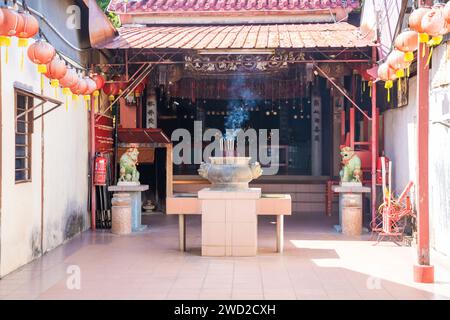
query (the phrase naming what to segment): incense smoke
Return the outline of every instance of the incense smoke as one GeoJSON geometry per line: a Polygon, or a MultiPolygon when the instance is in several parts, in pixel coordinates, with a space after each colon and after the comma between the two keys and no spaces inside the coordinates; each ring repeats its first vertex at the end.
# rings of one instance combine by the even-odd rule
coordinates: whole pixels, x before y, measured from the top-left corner
{"type": "Polygon", "coordinates": [[[226,137],[231,138],[235,138],[240,129],[242,129],[246,121],[249,120],[249,108],[254,107],[257,97],[246,85],[244,77],[238,76],[232,80],[231,86],[229,88],[230,93],[236,96],[237,102],[234,101],[229,103],[227,107],[229,114],[225,119],[226,137]]]}

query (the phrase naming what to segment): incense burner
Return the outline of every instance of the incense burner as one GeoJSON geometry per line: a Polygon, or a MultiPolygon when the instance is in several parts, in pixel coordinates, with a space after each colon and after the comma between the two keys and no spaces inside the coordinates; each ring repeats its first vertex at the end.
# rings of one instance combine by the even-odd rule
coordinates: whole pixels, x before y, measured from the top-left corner
{"type": "Polygon", "coordinates": [[[260,165],[258,162],[250,163],[251,157],[241,157],[228,156],[224,157],[210,157],[210,163],[203,162],[198,170],[199,175],[211,182],[211,189],[224,189],[228,190],[233,189],[245,189],[249,187],[249,182],[256,179],[262,175],[262,170],[260,165]]]}

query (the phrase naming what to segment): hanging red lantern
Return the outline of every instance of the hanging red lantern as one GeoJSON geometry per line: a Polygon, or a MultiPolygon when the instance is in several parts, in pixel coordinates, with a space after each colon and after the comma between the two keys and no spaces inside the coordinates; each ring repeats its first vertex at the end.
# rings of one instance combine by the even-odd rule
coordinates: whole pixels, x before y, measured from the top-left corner
{"type": "Polygon", "coordinates": [[[410,14],[408,22],[409,23],[409,27],[410,29],[419,33],[424,33],[424,31],[422,27],[422,19],[430,10],[430,8],[423,7],[419,7],[419,8],[415,10],[410,14]]]}
{"type": "Polygon", "coordinates": [[[72,87],[71,88],[72,92],[76,95],[84,95],[87,91],[88,87],[87,83],[85,79],[81,77],[79,77],[78,82],[72,87]],[[73,87],[73,91],[72,89],[73,87]]]}
{"type": "Polygon", "coordinates": [[[59,80],[63,78],[66,75],[67,71],[67,67],[64,62],[59,57],[55,56],[50,63],[46,65],[47,71],[44,75],[51,80],[50,83],[53,88],[55,88],[55,96],[57,96],[57,89],[59,85],[59,80]]]}
{"type": "Polygon", "coordinates": [[[23,24],[24,22],[22,17],[18,13],[18,12],[6,6],[0,7],[0,11],[2,16],[2,22],[0,25],[0,47],[6,47],[5,58],[7,64],[9,59],[8,53],[8,49],[11,45],[11,36],[17,35],[17,30],[23,30],[23,24]]]}
{"type": "Polygon", "coordinates": [[[45,76],[50,79],[54,79],[59,80],[63,78],[66,75],[67,71],[67,67],[64,61],[59,58],[59,57],[55,56],[49,64],[47,64],[47,73],[45,73],[45,76]]]}
{"type": "Polygon", "coordinates": [[[395,48],[405,53],[405,61],[412,62],[414,58],[414,53],[412,53],[418,49],[418,34],[416,31],[410,30],[406,30],[408,31],[404,31],[398,35],[395,41],[395,48]]]}
{"type": "Polygon", "coordinates": [[[134,95],[137,97],[140,97],[144,91],[145,87],[145,85],[142,81],[141,83],[139,83],[136,87],[134,91],[134,95]]]}
{"type": "Polygon", "coordinates": [[[24,22],[23,24],[23,29],[19,30],[17,35],[19,38],[19,47],[27,47],[28,45],[28,39],[34,37],[39,31],[39,23],[37,19],[28,12],[22,12],[18,14],[22,17],[22,18],[24,22]]]}
{"type": "Polygon", "coordinates": [[[39,73],[47,73],[46,66],[55,57],[56,52],[53,46],[43,40],[38,40],[29,47],[27,53],[29,58],[33,63],[38,64],[38,69],[39,73]]]}
{"type": "Polygon", "coordinates": [[[78,77],[75,70],[73,69],[67,69],[67,71],[65,75],[60,79],[59,80],[60,86],[63,88],[69,88],[73,86],[78,80],[78,77]]]}
{"type": "Polygon", "coordinates": [[[95,73],[91,75],[92,80],[94,80],[96,84],[97,88],[97,90],[101,90],[106,82],[103,76],[99,74],[95,73]]]}
{"type": "Polygon", "coordinates": [[[105,83],[102,89],[103,89],[103,92],[107,95],[110,101],[114,101],[116,95],[118,95],[120,90],[118,84],[114,82],[108,82],[110,83],[105,83]]]}
{"type": "Polygon", "coordinates": [[[126,89],[128,85],[127,77],[124,75],[116,75],[111,79],[116,82],[117,82],[118,87],[119,91],[119,94],[123,92],[122,91],[126,89]]]}
{"type": "Polygon", "coordinates": [[[378,76],[379,80],[385,81],[385,89],[387,89],[387,100],[389,103],[390,99],[390,90],[393,86],[393,82],[396,78],[396,71],[393,69],[385,62],[385,63],[381,64],[378,69],[378,76]]]}
{"type": "Polygon", "coordinates": [[[0,8],[3,16],[3,21],[0,27],[0,35],[9,37],[14,36],[18,36],[18,31],[23,30],[24,22],[23,17],[15,10],[11,8],[5,6],[0,8]]]}
{"type": "Polygon", "coordinates": [[[445,27],[445,22],[446,22],[442,8],[443,7],[439,5],[435,5],[423,17],[421,21],[421,25],[423,32],[433,37],[441,36],[443,31],[445,27]]]}
{"type": "Polygon", "coordinates": [[[394,70],[405,69],[410,66],[410,62],[406,61],[405,58],[405,53],[401,51],[397,50],[393,50],[389,55],[387,59],[387,63],[390,68],[394,70]]]}
{"type": "Polygon", "coordinates": [[[56,52],[53,46],[43,40],[38,40],[29,47],[27,53],[30,60],[34,63],[38,65],[38,71],[41,75],[41,90],[45,89],[44,88],[44,78],[43,74],[47,73],[47,64],[51,62],[56,53],[56,52]]]}

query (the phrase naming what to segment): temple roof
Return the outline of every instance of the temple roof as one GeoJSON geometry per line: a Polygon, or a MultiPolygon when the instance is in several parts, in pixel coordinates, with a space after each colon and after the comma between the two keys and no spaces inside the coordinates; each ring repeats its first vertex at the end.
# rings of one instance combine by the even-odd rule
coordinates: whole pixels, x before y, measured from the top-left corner
{"type": "Polygon", "coordinates": [[[158,13],[206,12],[215,13],[234,13],[238,14],[255,12],[256,13],[272,12],[330,10],[341,8],[346,9],[353,9],[360,6],[360,0],[112,0],[108,8],[108,11],[120,14],[135,14],[158,13]]]}
{"type": "Polygon", "coordinates": [[[166,26],[138,27],[126,26],[119,29],[119,37],[106,44],[103,48],[112,49],[142,48],[153,49],[189,49],[193,50],[214,49],[261,49],[266,48],[270,49],[287,48],[324,48],[367,47],[374,44],[369,39],[361,38],[357,27],[345,22],[327,24],[294,24],[272,25],[230,25],[190,26],[166,26]]]}

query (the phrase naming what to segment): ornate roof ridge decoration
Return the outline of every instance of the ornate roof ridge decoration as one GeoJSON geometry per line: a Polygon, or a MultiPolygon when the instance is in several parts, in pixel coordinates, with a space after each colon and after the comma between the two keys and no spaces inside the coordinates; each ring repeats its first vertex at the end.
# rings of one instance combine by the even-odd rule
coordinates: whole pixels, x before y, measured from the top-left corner
{"type": "Polygon", "coordinates": [[[188,13],[203,12],[213,12],[220,13],[233,12],[237,13],[254,12],[269,12],[292,11],[325,10],[342,8],[343,9],[354,9],[360,6],[360,0],[112,0],[108,7],[108,11],[120,14],[166,13],[175,13],[184,12],[188,13]]]}

